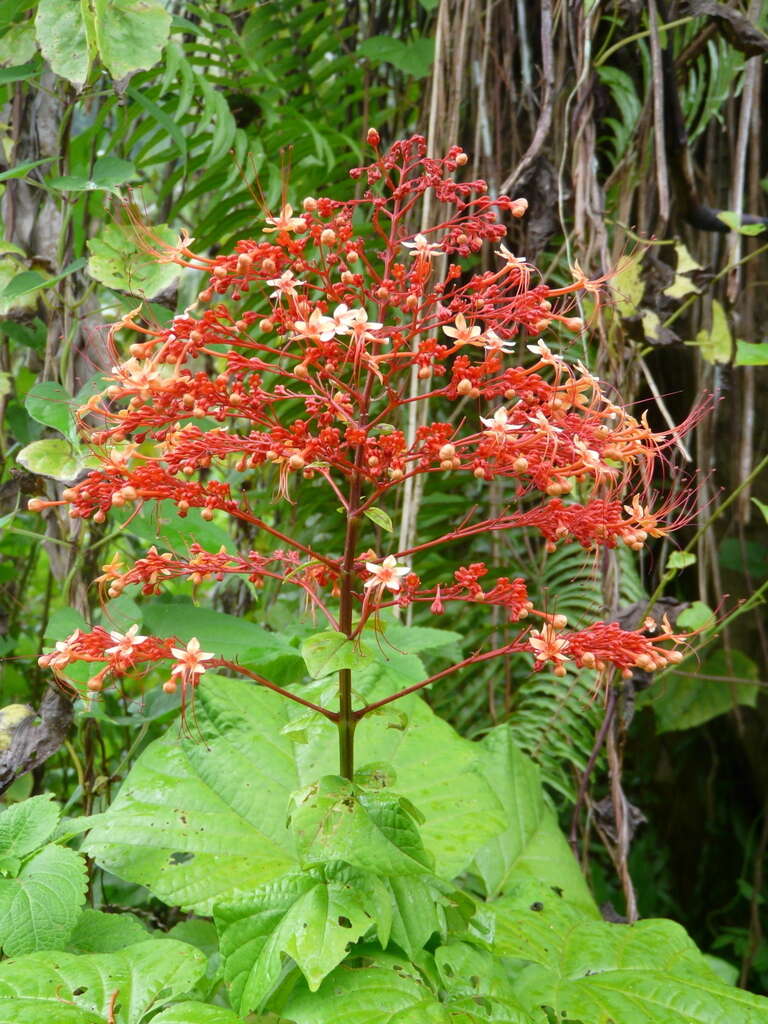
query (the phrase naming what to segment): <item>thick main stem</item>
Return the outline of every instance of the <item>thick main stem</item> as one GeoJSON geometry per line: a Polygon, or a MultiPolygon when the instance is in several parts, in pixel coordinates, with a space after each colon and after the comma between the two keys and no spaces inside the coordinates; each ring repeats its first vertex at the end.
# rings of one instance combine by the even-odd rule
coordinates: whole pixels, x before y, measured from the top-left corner
{"type": "MultiPolygon", "coordinates": [[[[359,521],[359,515],[355,514],[354,510],[359,502],[359,477],[356,472],[353,478],[350,497],[350,508],[352,513],[348,516],[340,583],[340,604],[339,625],[340,631],[350,638],[352,634],[352,580],[359,521]]],[[[352,682],[350,669],[339,669],[339,713],[337,724],[339,739],[339,770],[342,777],[352,780],[354,773],[354,736],[356,721],[353,713],[352,698],[352,682]]]]}
{"type": "Polygon", "coordinates": [[[354,774],[354,736],[356,721],[353,715],[352,700],[351,669],[340,669],[339,674],[339,716],[337,724],[339,739],[339,755],[340,775],[352,782],[354,774]]]}

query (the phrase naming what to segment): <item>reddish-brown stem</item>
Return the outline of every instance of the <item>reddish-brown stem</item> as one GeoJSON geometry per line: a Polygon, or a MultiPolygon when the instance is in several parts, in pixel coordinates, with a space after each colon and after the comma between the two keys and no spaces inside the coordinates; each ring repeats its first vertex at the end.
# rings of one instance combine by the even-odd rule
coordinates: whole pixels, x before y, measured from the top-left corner
{"type": "Polygon", "coordinates": [[[232,515],[258,527],[289,546],[306,554],[311,560],[319,562],[334,571],[338,571],[338,561],[326,558],[295,539],[266,524],[263,520],[237,507],[237,510],[227,509],[232,515]]]}
{"type": "Polygon", "coordinates": [[[338,721],[338,713],[307,700],[273,683],[257,673],[237,663],[222,659],[217,659],[212,665],[226,667],[253,680],[266,688],[271,690],[288,699],[320,714],[329,720],[334,722],[338,721]]]}
{"type": "Polygon", "coordinates": [[[354,712],[354,717],[357,722],[366,715],[403,697],[419,690],[463,668],[508,654],[527,650],[526,645],[518,641],[514,642],[484,653],[476,653],[460,662],[456,663],[418,683],[412,685],[387,697],[363,707],[354,712]]]}

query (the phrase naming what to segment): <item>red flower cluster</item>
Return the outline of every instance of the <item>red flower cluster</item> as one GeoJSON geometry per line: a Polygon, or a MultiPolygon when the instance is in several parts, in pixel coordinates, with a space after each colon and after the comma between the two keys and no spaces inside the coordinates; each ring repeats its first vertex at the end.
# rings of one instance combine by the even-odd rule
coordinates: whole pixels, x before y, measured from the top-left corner
{"type": "MultiPolygon", "coordinates": [[[[626,505],[617,496],[636,470],[648,480],[654,458],[675,439],[655,432],[610,399],[582,363],[569,364],[537,337],[554,325],[578,332],[584,323],[568,314],[568,296],[599,287],[575,267],[573,284],[554,289],[535,281],[535,269],[500,244],[506,233],[500,218],[525,214],[526,200],[487,197],[485,182],[457,182],[452,175],[467,159],[457,146],[441,160],[427,158],[425,141],[417,135],[350,173],[369,185],[358,200],[307,198],[299,214],[288,205],[264,219],[263,239],[239,241],[234,253],[210,259],[193,254],[191,238],[157,251],[158,259],[205,271],[208,279],[194,306],[161,331],[127,316],[112,329],[133,331],[129,358],[112,368],[108,386],[79,410],[82,430],[101,457],[101,466],[61,495],[71,515],[102,522],[112,507],[136,508],[151,500],[170,500],[182,516],[195,507],[209,520],[218,511],[252,524],[280,545],[271,554],[210,552],[193,543],[187,560],[153,548],[128,568],[113,560],[99,579],[111,597],[131,585],[156,594],[167,580],[186,577],[195,584],[237,573],[257,584],[269,577],[299,587],[333,628],[357,637],[370,617],[386,605],[425,602],[438,614],[446,602],[467,601],[503,607],[510,623],[534,616],[542,628],[526,628],[501,651],[528,650],[538,665],[660,667],[678,656],[655,640],[602,623],[577,633],[564,634],[562,617],[533,609],[523,580],[502,578],[484,588],[485,565],[457,568],[453,581],[420,581],[419,552],[484,532],[534,526],[550,547],[573,540],[588,549],[624,543],[635,549],[669,529],[670,506],[655,512],[637,495],[626,505]],[[450,472],[483,481],[509,480],[509,500],[542,493],[545,503],[477,522],[468,520],[407,550],[376,554],[363,539],[366,517],[407,480],[421,474],[450,472]],[[242,473],[271,466],[280,498],[290,501],[304,481],[330,489],[329,500],[347,514],[345,550],[321,551],[280,531],[215,475],[242,473]],[[408,230],[415,209],[428,189],[446,211],[443,221],[423,235],[408,230]],[[478,252],[486,242],[498,247],[499,269],[472,274],[455,259],[478,252]],[[410,432],[404,422],[414,402],[450,413],[410,432]],[[561,500],[574,490],[596,496],[570,504],[561,500]],[[219,425],[207,430],[194,421],[206,417],[219,425]]],[[[182,681],[195,683],[205,666],[199,655],[148,638],[117,652],[104,629],[71,637],[40,661],[61,672],[71,660],[105,660],[106,672],[118,677],[139,664],[175,657],[182,681]]],[[[33,510],[57,503],[32,499],[33,510]]]]}

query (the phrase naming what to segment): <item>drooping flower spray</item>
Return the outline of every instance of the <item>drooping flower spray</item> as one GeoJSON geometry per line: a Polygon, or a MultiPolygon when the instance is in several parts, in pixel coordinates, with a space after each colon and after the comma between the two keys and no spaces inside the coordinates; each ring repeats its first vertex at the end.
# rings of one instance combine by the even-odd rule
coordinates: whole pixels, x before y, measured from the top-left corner
{"type": "MultiPolygon", "coordinates": [[[[654,460],[674,438],[653,431],[606,395],[597,379],[578,361],[571,365],[541,340],[556,323],[575,333],[585,326],[561,304],[577,291],[598,287],[576,269],[573,284],[556,289],[538,282],[534,268],[508,251],[502,217],[524,215],[526,200],[488,197],[485,183],[454,180],[467,156],[456,146],[442,159],[427,159],[425,141],[417,136],[380,152],[377,132],[369,133],[374,162],[350,172],[367,183],[360,199],[306,198],[300,214],[288,206],[263,220],[261,238],[238,241],[233,254],[208,258],[193,254],[190,240],[158,254],[165,260],[206,271],[208,280],[195,305],[163,331],[127,316],[112,330],[134,332],[127,359],[113,368],[108,386],[79,410],[82,427],[102,465],[61,495],[72,516],[102,522],[113,508],[123,514],[148,502],[170,500],[181,518],[196,507],[207,520],[222,512],[272,538],[271,553],[210,551],[193,542],[185,558],[153,548],[130,565],[115,557],[98,580],[112,598],[131,586],[155,595],[173,578],[201,582],[236,574],[258,584],[269,578],[301,590],[311,608],[345,639],[355,642],[383,608],[425,604],[435,616],[457,601],[500,607],[518,632],[495,650],[477,650],[456,665],[375,702],[355,706],[350,668],[338,672],[338,702],[326,707],[274,684],[253,667],[199,649],[201,644],[94,628],[68,637],[39,660],[61,675],[75,660],[100,664],[87,686],[92,691],[153,662],[171,662],[166,691],[188,694],[208,668],[225,667],[322,714],[339,728],[340,774],[353,778],[355,726],[368,712],[464,667],[515,652],[531,652],[535,669],[550,665],[561,676],[571,668],[657,669],[682,658],[670,628],[652,637],[602,622],[571,632],[563,615],[533,607],[523,578],[489,578],[483,562],[456,566],[451,579],[421,579],[418,566],[423,552],[492,531],[536,528],[550,547],[574,542],[589,550],[622,542],[635,549],[672,526],[673,509],[653,510],[644,496],[654,460]],[[510,510],[488,517],[471,511],[436,537],[424,537],[406,550],[374,550],[374,524],[396,507],[397,491],[410,477],[451,473],[456,483],[503,479],[510,510]],[[301,501],[302,488],[325,488],[331,511],[341,506],[346,522],[342,550],[322,550],[304,538],[284,533],[227,482],[228,473],[258,473],[266,467],[277,474],[277,501],[301,501]],[[413,234],[408,227],[427,189],[445,218],[425,234],[413,234]],[[428,402],[436,414],[409,443],[400,421],[412,402],[428,402]],[[496,248],[497,269],[473,273],[459,262],[489,243],[496,248]],[[414,366],[427,390],[414,395],[408,387],[414,366]],[[198,424],[203,416],[218,423],[210,430],[198,424]],[[445,257],[445,272],[436,273],[437,256],[445,257]],[[568,500],[575,489],[588,500],[568,500]],[[461,402],[462,418],[449,416],[461,402]]],[[[29,507],[39,510],[56,503],[33,498],[29,507]]]]}

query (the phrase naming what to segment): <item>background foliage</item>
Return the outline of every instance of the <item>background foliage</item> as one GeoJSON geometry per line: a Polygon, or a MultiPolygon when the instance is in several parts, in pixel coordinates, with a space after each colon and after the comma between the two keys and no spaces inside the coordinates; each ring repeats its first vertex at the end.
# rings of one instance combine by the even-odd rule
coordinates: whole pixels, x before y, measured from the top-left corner
{"type": "MultiPolygon", "coordinates": [[[[2,705],[27,705],[56,722],[36,655],[87,618],[119,628],[142,620],[151,630],[175,615],[206,645],[205,631],[226,643],[227,613],[251,620],[253,648],[283,672],[296,656],[295,608],[221,583],[197,595],[137,604],[124,595],[102,608],[88,584],[116,548],[132,553],[161,538],[172,551],[186,549],[176,518],[141,514],[119,529],[27,515],[26,498],[76,475],[87,463],[74,434],[71,396],[86,394],[94,375],[112,365],[104,325],[143,300],[160,324],[186,307],[193,287],[137,250],[126,209],[171,236],[184,227],[213,253],[250,229],[260,207],[318,192],[352,194],[345,169],[359,157],[366,128],[373,123],[387,141],[418,128],[437,152],[458,141],[474,156],[466,174],[530,200],[529,216],[514,228],[513,245],[559,282],[576,259],[592,275],[621,268],[611,281],[612,301],[585,311],[594,325],[581,357],[660,425],[682,419],[703,390],[714,395],[712,412],[678,451],[659,488],[676,489],[682,471],[699,470],[697,518],[679,540],[685,555],[659,545],[643,563],[613,557],[595,565],[568,549],[550,557],[525,536],[506,549],[490,537],[474,556],[540,579],[542,596],[577,623],[601,610],[628,618],[661,596],[691,627],[706,625],[715,608],[722,628],[703,634],[692,659],[657,680],[636,678],[606,707],[581,679],[532,678],[520,661],[444,685],[430,697],[435,711],[473,739],[501,722],[538,767],[600,902],[623,914],[635,899],[641,916],[672,916],[683,923],[702,949],[721,955],[753,991],[768,991],[764,868],[768,849],[768,774],[764,754],[768,714],[768,641],[761,604],[767,577],[765,364],[765,180],[764,81],[767,5],[608,2],[581,4],[470,3],[178,2],[7,0],[0,7],[3,244],[0,260],[2,451],[0,604],[2,705]]],[[[71,815],[105,812],[131,766],[173,721],[177,707],[149,678],[133,691],[60,719],[54,756],[14,783],[5,800],[52,792],[65,810],[63,826],[53,804],[36,795],[34,832],[21,853],[30,892],[51,866],[75,899],[40,911],[75,951],[99,956],[79,915],[85,895],[85,857],[56,840],[71,815]]],[[[117,906],[134,908],[133,955],[111,968],[144,983],[142,941],[148,924],[175,932],[192,924],[126,881],[126,870],[88,875],[92,914],[117,906]]],[[[467,499],[441,491],[439,481],[413,499],[424,528],[467,499]]],[[[335,527],[305,502],[291,524],[332,540],[335,527]]],[[[468,651],[502,626],[479,617],[461,622],[462,643],[468,651]]],[[[215,546],[248,540],[189,517],[196,539],[215,546]]],[[[23,710],[0,712],[0,759],[23,710]]],[[[29,952],[24,939],[42,924],[28,919],[5,955],[29,952]]],[[[194,972],[178,947],[178,993],[188,992],[194,972]]],[[[213,940],[202,932],[177,936],[202,948],[213,940]]],[[[100,864],[125,864],[125,854],[100,851],[100,864]]],[[[531,914],[508,941],[515,957],[531,914]]],[[[164,1009],[156,1021],[184,1019],[164,1009]]]]}

